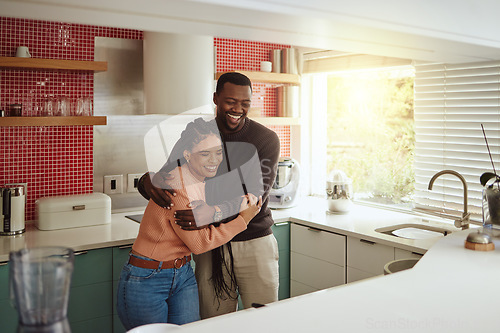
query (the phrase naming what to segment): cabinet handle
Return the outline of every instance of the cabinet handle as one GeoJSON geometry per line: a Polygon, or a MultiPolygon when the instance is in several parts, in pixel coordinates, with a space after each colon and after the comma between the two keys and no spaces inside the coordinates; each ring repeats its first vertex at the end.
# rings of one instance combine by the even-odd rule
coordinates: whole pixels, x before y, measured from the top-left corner
{"type": "Polygon", "coordinates": [[[360,242],[365,243],[371,245],[377,244],[375,242],[363,239],[360,239],[360,242]]]}
{"type": "Polygon", "coordinates": [[[289,222],[281,222],[279,223],[275,223],[274,225],[275,227],[284,226],[289,224],[289,222]]]}
{"type": "Polygon", "coordinates": [[[9,263],[7,262],[0,262],[0,268],[1,266],[5,266],[9,263]]]}
{"type": "Polygon", "coordinates": [[[321,232],[322,230],[317,228],[309,227],[307,229],[314,232],[321,232]]]}
{"type": "Polygon", "coordinates": [[[74,253],[74,256],[76,256],[88,254],[88,251],[82,250],[84,251],[78,251],[74,253]]]}
{"type": "Polygon", "coordinates": [[[132,244],[128,245],[119,246],[118,249],[127,249],[132,247],[132,244]]]}

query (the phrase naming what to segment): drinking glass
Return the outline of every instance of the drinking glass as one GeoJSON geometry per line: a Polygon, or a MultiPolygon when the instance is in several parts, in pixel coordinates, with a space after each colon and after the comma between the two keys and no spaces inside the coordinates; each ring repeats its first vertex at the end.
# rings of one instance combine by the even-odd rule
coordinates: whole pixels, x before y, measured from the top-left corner
{"type": "Polygon", "coordinates": [[[47,117],[54,116],[56,112],[57,108],[57,101],[55,97],[50,95],[48,96],[47,96],[44,102],[43,112],[42,115],[47,117]]]}
{"type": "Polygon", "coordinates": [[[79,116],[91,116],[92,114],[92,99],[89,97],[79,97],[77,101],[76,115],[79,116]]]}

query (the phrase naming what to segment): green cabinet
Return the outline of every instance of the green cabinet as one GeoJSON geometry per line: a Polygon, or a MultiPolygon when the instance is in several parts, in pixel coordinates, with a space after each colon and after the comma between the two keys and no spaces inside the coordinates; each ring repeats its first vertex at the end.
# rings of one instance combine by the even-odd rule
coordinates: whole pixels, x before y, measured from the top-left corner
{"type": "Polygon", "coordinates": [[[273,232],[278,244],[279,252],[279,291],[278,296],[279,300],[285,299],[290,297],[290,222],[281,222],[273,225],[272,228],[273,232]]]}
{"type": "Polygon", "coordinates": [[[68,319],[73,333],[84,332],[88,332],[91,326],[93,331],[106,332],[112,332],[112,248],[104,248],[93,250],[76,252],[68,307],[68,319]]]}
{"type": "Polygon", "coordinates": [[[0,331],[7,333],[13,333],[17,331],[18,321],[18,317],[17,312],[13,306],[11,305],[9,289],[9,267],[8,262],[0,262],[0,327],[0,331]]]}
{"type": "Polygon", "coordinates": [[[118,285],[122,269],[126,261],[128,261],[129,255],[132,245],[128,245],[116,247],[112,248],[113,254],[113,270],[112,274],[113,286],[112,298],[113,306],[113,333],[122,333],[127,331],[123,326],[118,316],[116,306],[118,285]]]}

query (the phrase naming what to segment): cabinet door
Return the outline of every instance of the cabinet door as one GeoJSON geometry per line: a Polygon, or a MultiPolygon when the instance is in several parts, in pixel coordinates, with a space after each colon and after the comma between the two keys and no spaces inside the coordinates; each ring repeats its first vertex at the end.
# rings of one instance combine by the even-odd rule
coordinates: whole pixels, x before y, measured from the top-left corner
{"type": "Polygon", "coordinates": [[[371,273],[367,272],[351,267],[347,266],[347,283],[349,283],[369,278],[378,275],[371,273]]]}
{"type": "Polygon", "coordinates": [[[347,237],[347,266],[375,275],[380,275],[384,273],[384,268],[385,264],[394,259],[394,247],[376,243],[372,241],[351,237],[347,237]]]}
{"type": "Polygon", "coordinates": [[[99,327],[95,331],[108,332],[112,327],[112,248],[101,249],[77,252],[75,256],[74,272],[73,273],[68,308],[68,318],[73,332],[84,332],[86,327],[99,327]]]}
{"type": "Polygon", "coordinates": [[[7,262],[0,262],[0,332],[12,333],[17,332],[18,320],[18,316],[17,312],[13,306],[11,305],[9,288],[9,266],[7,262]]]}
{"type": "Polygon", "coordinates": [[[113,288],[112,292],[113,312],[113,333],[122,333],[127,331],[123,326],[117,314],[116,305],[116,295],[121,272],[124,265],[127,261],[129,257],[129,253],[131,249],[132,244],[112,248],[113,254],[113,288]]]}
{"type": "Polygon", "coordinates": [[[290,280],[290,296],[293,297],[298,296],[316,291],[319,289],[317,289],[302,283],[294,280],[290,280]]]}
{"type": "Polygon", "coordinates": [[[424,255],[414,252],[397,248],[395,248],[395,260],[402,259],[410,258],[414,258],[418,259],[422,257],[424,255]]]}
{"type": "Polygon", "coordinates": [[[324,289],[343,284],[345,283],[345,267],[334,264],[298,253],[291,253],[291,280],[299,282],[309,286],[318,290],[324,289]]]}
{"type": "Polygon", "coordinates": [[[277,223],[272,226],[273,233],[277,241],[279,250],[279,287],[278,296],[279,300],[285,299],[290,297],[290,222],[283,222],[281,223],[277,223]]]}
{"type": "Polygon", "coordinates": [[[321,230],[292,223],[291,228],[291,252],[300,253],[307,256],[315,258],[341,266],[345,266],[346,258],[346,253],[345,236],[321,230]]]}
{"type": "Polygon", "coordinates": [[[291,228],[291,272],[290,274],[291,296],[296,296],[304,293],[308,290],[310,291],[323,289],[343,284],[345,283],[345,261],[346,249],[345,236],[340,235],[333,233],[292,223],[291,228]]]}

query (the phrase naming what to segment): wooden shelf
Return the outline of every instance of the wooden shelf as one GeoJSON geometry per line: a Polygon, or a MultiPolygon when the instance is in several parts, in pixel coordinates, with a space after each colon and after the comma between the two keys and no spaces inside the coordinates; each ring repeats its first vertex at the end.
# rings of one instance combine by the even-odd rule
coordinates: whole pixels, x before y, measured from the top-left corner
{"type": "Polygon", "coordinates": [[[0,127],[4,127],[35,126],[82,126],[105,125],[107,124],[107,120],[106,116],[56,116],[52,117],[0,117],[0,127]]]}
{"type": "Polygon", "coordinates": [[[0,68],[16,68],[23,69],[21,68],[37,69],[60,70],[71,70],[94,71],[98,72],[101,71],[107,71],[107,62],[103,61],[84,61],[68,60],[50,59],[32,58],[10,57],[0,57],[0,68]]]}
{"type": "Polygon", "coordinates": [[[251,119],[260,123],[264,125],[268,125],[287,126],[300,125],[300,123],[299,118],[289,117],[251,117],[251,119]]]}
{"type": "MultiPolygon", "coordinates": [[[[300,85],[300,76],[296,74],[264,72],[254,71],[230,71],[233,72],[238,72],[245,75],[253,82],[271,83],[280,84],[285,84],[300,85]]],[[[217,72],[215,76],[216,81],[225,72],[217,72]]]]}

